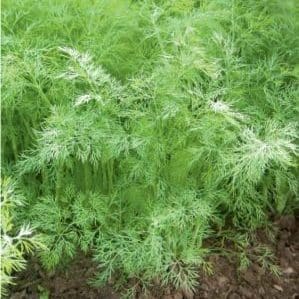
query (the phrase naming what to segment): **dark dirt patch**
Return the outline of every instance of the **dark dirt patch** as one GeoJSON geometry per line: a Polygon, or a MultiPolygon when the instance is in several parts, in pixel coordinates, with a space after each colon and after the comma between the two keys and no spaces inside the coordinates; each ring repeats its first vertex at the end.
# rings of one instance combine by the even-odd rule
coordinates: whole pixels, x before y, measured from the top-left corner
{"type": "MultiPolygon", "coordinates": [[[[215,255],[211,257],[215,275],[210,276],[202,275],[199,286],[194,294],[190,294],[182,292],[173,292],[169,290],[153,291],[155,295],[139,296],[139,299],[201,299],[205,298],[212,299],[245,299],[249,298],[274,299],[299,299],[299,220],[294,217],[281,217],[276,223],[279,228],[276,238],[275,245],[269,243],[262,232],[257,233],[260,242],[271,247],[276,254],[276,258],[283,274],[279,277],[274,276],[269,270],[265,270],[258,262],[253,263],[246,271],[238,271],[236,261],[227,259],[219,255],[215,255]]],[[[41,269],[37,262],[32,262],[30,268],[19,276],[17,284],[12,291],[11,299],[45,299],[39,295],[48,292],[49,298],[62,299],[116,299],[120,298],[119,294],[114,293],[111,287],[101,288],[96,289],[89,286],[87,282],[93,275],[95,271],[95,267],[89,258],[80,255],[65,271],[61,271],[51,275],[46,275],[41,269]]]]}
{"type": "Polygon", "coordinates": [[[245,271],[238,271],[236,264],[221,256],[216,255],[212,257],[215,275],[208,277],[203,275],[198,291],[193,298],[214,298],[243,299],[250,298],[273,299],[299,299],[299,220],[294,217],[283,217],[276,222],[279,228],[276,238],[275,246],[271,245],[266,239],[263,233],[258,233],[260,242],[270,247],[276,254],[276,258],[280,267],[282,272],[281,276],[277,277],[268,270],[265,270],[258,262],[254,263],[245,271]]]}
{"type": "Polygon", "coordinates": [[[30,265],[26,271],[22,273],[18,279],[16,287],[14,289],[10,299],[77,299],[117,299],[120,297],[115,294],[112,288],[108,286],[104,288],[94,288],[87,283],[93,277],[97,267],[92,263],[91,259],[80,254],[76,260],[64,270],[60,270],[55,273],[46,274],[44,270],[40,266],[37,261],[31,261],[30,265]]]}

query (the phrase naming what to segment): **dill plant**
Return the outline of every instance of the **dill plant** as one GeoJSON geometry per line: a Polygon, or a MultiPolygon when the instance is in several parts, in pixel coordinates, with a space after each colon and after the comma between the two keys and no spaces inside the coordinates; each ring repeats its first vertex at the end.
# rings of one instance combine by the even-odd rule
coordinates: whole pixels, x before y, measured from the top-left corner
{"type": "Polygon", "coordinates": [[[26,264],[25,255],[33,252],[34,249],[43,247],[39,241],[38,236],[34,236],[32,228],[28,224],[24,225],[24,223],[17,231],[15,227],[17,222],[14,216],[14,209],[23,205],[24,203],[24,198],[16,189],[15,183],[10,178],[6,177],[6,178],[1,179],[1,239],[1,276],[0,291],[1,295],[7,295],[7,289],[9,285],[14,284],[13,279],[13,274],[17,271],[23,270],[26,264]]]}
{"type": "MultiPolygon", "coordinates": [[[[58,1],[50,5],[45,1],[27,1],[5,2],[3,12],[3,52],[2,145],[3,169],[16,177],[30,204],[17,213],[21,219],[30,220],[42,236],[48,250],[40,253],[42,264],[50,270],[71,260],[79,249],[92,254],[101,267],[94,283],[105,283],[117,277],[116,287],[137,280],[145,289],[154,282],[192,292],[198,283],[198,268],[211,270],[206,258],[212,248],[203,247],[203,240],[217,236],[226,238],[223,228],[231,230],[237,244],[248,244],[237,240],[239,235],[266,225],[270,215],[298,210],[298,63],[298,17],[296,1],[220,1],[172,0],[168,1],[58,1]]],[[[136,284],[130,288],[130,294],[137,292],[136,284]]],[[[244,255],[240,266],[249,263],[244,255]]]]}

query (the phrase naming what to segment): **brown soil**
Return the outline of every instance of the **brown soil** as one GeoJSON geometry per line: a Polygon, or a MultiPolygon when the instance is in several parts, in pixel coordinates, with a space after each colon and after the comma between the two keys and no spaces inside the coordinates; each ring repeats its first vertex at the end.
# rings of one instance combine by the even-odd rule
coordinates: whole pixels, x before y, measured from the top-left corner
{"type": "MultiPolygon", "coordinates": [[[[173,292],[169,290],[152,291],[152,295],[140,295],[138,299],[199,299],[203,298],[214,299],[243,299],[250,298],[273,299],[299,299],[299,220],[292,217],[284,217],[277,221],[279,229],[276,236],[275,245],[269,243],[262,232],[257,234],[259,242],[271,246],[272,250],[276,253],[276,257],[282,273],[279,277],[274,276],[269,270],[263,269],[258,261],[254,262],[246,271],[238,271],[238,266],[234,259],[229,259],[219,255],[214,255],[210,258],[213,265],[214,274],[210,276],[206,275],[201,275],[199,286],[194,294],[190,294],[182,292],[173,292]]],[[[120,295],[113,292],[112,288],[108,286],[104,288],[93,288],[86,283],[93,275],[96,269],[91,260],[80,255],[65,271],[61,271],[51,275],[44,273],[37,262],[31,262],[28,270],[21,274],[16,285],[12,291],[11,299],[44,299],[48,298],[55,299],[119,299],[120,295]]],[[[254,252],[254,245],[252,249],[254,252]]]]}

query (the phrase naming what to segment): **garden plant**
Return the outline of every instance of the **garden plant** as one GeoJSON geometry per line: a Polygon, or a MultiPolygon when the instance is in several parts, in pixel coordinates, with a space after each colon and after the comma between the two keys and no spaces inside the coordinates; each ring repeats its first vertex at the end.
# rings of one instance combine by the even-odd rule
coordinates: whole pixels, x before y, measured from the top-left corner
{"type": "MultiPolygon", "coordinates": [[[[82,251],[100,266],[90,283],[97,286],[112,282],[115,288],[132,297],[141,288],[145,293],[152,285],[167,286],[192,292],[200,282],[200,271],[211,273],[213,268],[208,259],[222,240],[232,240],[240,260],[240,269],[251,263],[245,249],[259,228],[268,229],[274,216],[295,213],[299,209],[298,128],[299,104],[298,96],[299,58],[299,2],[295,0],[146,0],[142,1],[116,0],[7,0],[2,2],[2,128],[1,132],[2,186],[1,207],[5,215],[1,221],[1,232],[5,240],[7,233],[16,234],[21,241],[14,248],[15,262],[6,266],[10,252],[2,250],[1,285],[3,289],[16,270],[22,269],[24,253],[33,250],[43,267],[49,271],[66,267],[82,251]],[[22,199],[23,206],[9,206],[9,215],[4,206],[9,199],[22,199]]],[[[270,254],[264,254],[264,265],[275,273],[279,272],[270,254]]]]}

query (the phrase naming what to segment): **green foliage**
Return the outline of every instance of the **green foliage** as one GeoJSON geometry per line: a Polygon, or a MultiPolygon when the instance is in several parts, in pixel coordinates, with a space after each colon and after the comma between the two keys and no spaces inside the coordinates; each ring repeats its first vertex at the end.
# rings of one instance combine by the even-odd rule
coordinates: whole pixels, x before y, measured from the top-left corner
{"type": "MultiPolygon", "coordinates": [[[[33,223],[49,250],[40,253],[42,263],[48,270],[68,262],[79,249],[92,254],[101,267],[94,283],[104,283],[118,276],[116,285],[121,287],[132,281],[139,281],[145,289],[154,282],[191,291],[198,283],[198,268],[210,269],[205,257],[212,248],[203,248],[203,241],[230,229],[235,235],[236,244],[239,235],[266,225],[270,214],[292,212],[298,209],[298,60],[298,9],[296,0],[279,1],[235,0],[198,1],[186,0],[152,1],[51,1],[6,1],[3,5],[2,69],[3,73],[2,122],[2,152],[3,168],[17,178],[30,204],[19,211],[20,219],[33,223]]],[[[240,257],[242,267],[249,263],[245,254],[240,257]]],[[[265,250],[259,254],[271,261],[270,253],[265,250]]],[[[129,292],[134,295],[134,285],[129,292]]]]}
{"type": "Polygon", "coordinates": [[[7,288],[9,284],[13,284],[13,273],[24,269],[26,262],[24,255],[32,252],[34,248],[41,247],[41,244],[36,236],[32,236],[32,228],[28,225],[23,225],[18,231],[15,227],[15,221],[14,217],[16,208],[22,206],[24,203],[24,198],[16,189],[15,185],[10,178],[1,179],[1,257],[1,282],[0,287],[1,291],[1,295],[5,295],[7,292],[7,288]]]}

